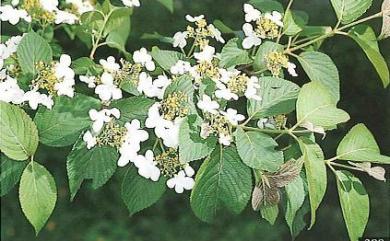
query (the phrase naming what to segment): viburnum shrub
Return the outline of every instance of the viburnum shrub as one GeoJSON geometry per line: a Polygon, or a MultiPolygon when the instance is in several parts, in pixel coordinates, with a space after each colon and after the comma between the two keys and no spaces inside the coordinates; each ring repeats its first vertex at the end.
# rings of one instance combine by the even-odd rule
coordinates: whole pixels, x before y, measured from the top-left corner
{"type": "MultiPolygon", "coordinates": [[[[280,207],[293,236],[304,228],[297,220],[310,211],[310,227],[314,226],[316,213],[327,189],[327,172],[331,172],[336,180],[341,207],[350,239],[355,240],[362,236],[369,216],[369,198],[361,182],[352,172],[364,172],[376,179],[385,181],[385,169],[375,164],[390,164],[390,157],[382,155],[372,133],[362,124],[355,125],[340,142],[334,155],[325,157],[318,142],[326,137],[326,132],[349,120],[349,114],[336,106],[340,98],[338,70],[330,57],[321,51],[321,44],[328,38],[339,35],[352,39],[362,48],[386,87],[389,83],[389,70],[376,41],[389,37],[390,1],[385,0],[380,12],[361,19],[373,0],[330,0],[338,17],[334,27],[308,25],[308,13],[293,10],[293,0],[283,6],[280,2],[269,0],[253,0],[243,5],[242,30],[234,31],[218,20],[211,24],[205,16],[185,16],[188,26],[170,37],[154,35],[168,51],[155,46],[150,50],[142,48],[130,54],[125,48],[130,29],[130,17],[134,8],[140,6],[139,0],[125,0],[121,2],[77,0],[13,0],[4,2],[0,9],[2,21],[16,26],[21,34],[13,36],[2,36],[0,90],[1,120],[1,195],[5,195],[19,181],[19,199],[23,212],[38,233],[45,224],[56,205],[57,191],[54,179],[47,169],[33,158],[39,144],[55,147],[73,146],[66,163],[70,192],[72,201],[85,179],[91,179],[93,188],[97,189],[106,183],[118,169],[127,169],[120,188],[123,199],[131,215],[153,205],[169,188],[178,193],[191,192],[190,204],[196,216],[203,221],[212,222],[222,209],[238,214],[251,202],[252,208],[272,224],[279,214],[280,207]],[[90,50],[89,56],[68,56],[68,46],[62,47],[54,37],[54,31],[66,31],[70,41],[82,41],[90,50]],[[120,52],[121,59],[110,56],[100,59],[94,59],[101,46],[111,47],[113,55],[120,52]],[[366,21],[383,17],[383,29],[379,38],[366,21]],[[311,80],[300,87],[295,82],[306,75],[311,80]],[[297,65],[304,70],[298,72],[297,65]]],[[[167,7],[172,8],[172,1],[162,1],[167,7]]]]}

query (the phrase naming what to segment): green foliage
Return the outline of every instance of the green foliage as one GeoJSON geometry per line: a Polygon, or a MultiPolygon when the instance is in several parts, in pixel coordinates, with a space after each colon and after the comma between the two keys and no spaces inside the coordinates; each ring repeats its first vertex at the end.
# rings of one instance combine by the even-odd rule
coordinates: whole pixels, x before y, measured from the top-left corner
{"type": "Polygon", "coordinates": [[[372,28],[367,25],[358,25],[350,29],[348,33],[349,36],[356,41],[363,50],[371,62],[378,73],[382,81],[384,87],[388,86],[390,82],[390,76],[389,71],[388,64],[380,52],[378,45],[377,38],[372,28]]]}
{"type": "Polygon", "coordinates": [[[362,238],[368,220],[369,214],[369,198],[367,193],[363,185],[359,179],[349,172],[344,170],[345,171],[336,171],[337,183],[337,187],[341,206],[344,218],[347,228],[349,236],[352,241],[357,241],[361,236],[362,238]]]}
{"type": "Polygon", "coordinates": [[[249,64],[253,61],[251,59],[249,56],[248,52],[242,49],[239,44],[239,40],[238,38],[234,38],[234,39],[229,40],[225,46],[223,48],[221,52],[221,57],[220,66],[226,68],[227,68],[238,65],[249,64]]]}
{"type": "Polygon", "coordinates": [[[138,174],[135,166],[130,166],[127,171],[124,177],[122,182],[121,193],[122,198],[128,209],[131,215],[132,215],[152,205],[159,200],[164,193],[166,189],[165,178],[161,178],[156,182],[142,177],[138,174]]]}
{"type": "Polygon", "coordinates": [[[279,213],[279,207],[276,205],[272,206],[267,206],[261,207],[260,211],[261,213],[262,218],[263,218],[268,221],[271,225],[274,225],[279,213]]]}
{"type": "Polygon", "coordinates": [[[43,38],[36,33],[32,32],[26,34],[23,38],[18,46],[17,53],[18,61],[23,72],[23,73],[27,74],[29,73],[35,75],[36,73],[35,65],[40,61],[46,62],[46,63],[52,60],[52,51],[49,45],[44,38],[43,38]]]}
{"type": "Polygon", "coordinates": [[[7,194],[19,181],[23,171],[26,166],[27,163],[25,162],[16,161],[8,158],[8,157],[3,154],[1,154],[1,160],[0,167],[1,165],[0,179],[0,183],[1,187],[0,196],[3,196],[7,194]]]}
{"type": "Polygon", "coordinates": [[[248,115],[254,119],[258,119],[264,117],[273,116],[281,114],[288,114],[294,110],[299,91],[299,86],[289,81],[282,79],[274,77],[263,77],[259,79],[260,85],[260,93],[261,100],[249,100],[247,109],[248,115]]]}
{"type": "Polygon", "coordinates": [[[304,202],[306,194],[304,181],[302,177],[299,176],[296,178],[290,183],[285,187],[287,199],[287,203],[285,217],[287,223],[290,229],[291,233],[293,233],[293,226],[294,220],[298,211],[302,206],[304,202]]]}
{"type": "Polygon", "coordinates": [[[365,162],[367,161],[377,163],[390,164],[390,157],[381,155],[378,145],[375,140],[374,137],[364,124],[357,124],[349,131],[339,144],[337,151],[337,159],[344,160],[356,161],[365,162]]]}
{"type": "Polygon", "coordinates": [[[58,147],[71,145],[75,143],[82,131],[89,127],[92,124],[88,114],[89,109],[98,109],[100,106],[99,100],[81,94],[77,94],[73,99],[67,98],[69,97],[60,96],[55,99],[55,103],[53,109],[49,110],[44,107],[40,107],[34,119],[37,126],[40,140],[40,142],[46,145],[58,147]]]}
{"type": "Polygon", "coordinates": [[[117,122],[119,122],[123,124],[127,122],[129,122],[134,119],[137,119],[142,122],[146,119],[149,107],[153,105],[154,101],[150,99],[143,97],[131,97],[123,99],[114,102],[111,106],[114,108],[117,108],[121,110],[121,115],[117,122]]]}
{"type": "Polygon", "coordinates": [[[223,206],[227,208],[230,211],[237,214],[241,212],[246,206],[251,194],[252,184],[250,169],[242,163],[235,149],[231,147],[227,148],[217,147],[207,160],[203,163],[196,176],[196,183],[191,195],[191,206],[196,216],[202,220],[208,222],[213,221],[217,216],[217,211],[223,206]]]}
{"type": "Polygon", "coordinates": [[[341,23],[346,24],[350,23],[357,19],[369,9],[373,1],[374,0],[331,0],[331,2],[338,18],[341,23]]]}
{"type": "Polygon", "coordinates": [[[314,225],[316,217],[316,212],[323,198],[326,191],[327,185],[327,181],[326,168],[324,160],[324,156],[322,151],[319,145],[307,138],[300,138],[299,143],[303,154],[303,158],[306,174],[308,186],[308,192],[310,201],[311,211],[311,220],[309,229],[314,225]]]}
{"type": "Polygon", "coordinates": [[[333,128],[334,125],[345,122],[349,119],[349,115],[344,111],[336,107],[336,103],[331,95],[328,91],[323,85],[318,82],[311,82],[303,86],[299,94],[296,106],[297,114],[297,120],[298,124],[302,124],[306,122],[312,123],[314,126],[318,126],[322,127],[326,129],[333,128]]]}
{"type": "Polygon", "coordinates": [[[259,132],[251,131],[245,132],[242,128],[238,127],[235,135],[238,153],[245,164],[252,168],[270,171],[275,172],[283,162],[283,152],[275,150],[278,145],[275,140],[271,137],[265,134],[259,132]]]}
{"type": "Polygon", "coordinates": [[[36,234],[42,229],[52,212],[55,206],[57,198],[57,191],[54,179],[51,174],[47,171],[45,167],[34,161],[31,161],[25,168],[21,177],[19,191],[19,196],[20,202],[23,212],[26,216],[30,223],[34,226],[36,234]]]}
{"type": "Polygon", "coordinates": [[[161,50],[157,47],[153,47],[152,50],[151,54],[153,58],[164,70],[169,72],[171,67],[179,60],[183,60],[186,58],[185,57],[182,53],[174,51],[165,50],[161,50]]]}
{"type": "Polygon", "coordinates": [[[111,177],[114,173],[117,167],[117,161],[119,157],[117,152],[114,147],[106,146],[97,146],[90,150],[87,149],[84,141],[81,139],[76,142],[67,158],[67,170],[69,182],[69,186],[71,194],[71,200],[73,200],[76,194],[82,183],[86,179],[92,179],[92,186],[95,190],[100,187],[106,183],[111,177]]]}
{"type": "Polygon", "coordinates": [[[24,160],[34,155],[38,145],[38,132],[36,127],[34,123],[28,115],[19,107],[0,101],[0,127],[1,131],[0,140],[0,150],[10,158],[16,160],[24,160]]]}
{"type": "Polygon", "coordinates": [[[267,70],[266,62],[266,58],[265,58],[269,53],[274,52],[279,52],[283,51],[283,46],[277,43],[276,43],[269,41],[264,41],[266,42],[262,43],[258,49],[254,58],[254,69],[256,70],[260,70],[262,71],[267,70]]]}

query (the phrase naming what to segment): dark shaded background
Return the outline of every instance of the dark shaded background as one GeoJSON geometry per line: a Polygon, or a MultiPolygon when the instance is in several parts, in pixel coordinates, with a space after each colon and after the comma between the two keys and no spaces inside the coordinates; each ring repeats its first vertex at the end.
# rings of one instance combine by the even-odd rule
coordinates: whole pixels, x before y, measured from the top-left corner
{"type": "MultiPolygon", "coordinates": [[[[49,241],[164,241],[189,240],[204,241],[213,240],[217,241],[290,240],[289,231],[281,214],[275,226],[271,226],[260,218],[260,214],[252,212],[249,208],[238,217],[222,212],[215,224],[205,224],[198,220],[191,211],[189,203],[189,194],[177,195],[170,189],[157,204],[129,218],[127,210],[120,197],[121,170],[103,187],[96,191],[91,190],[88,182],[84,183],[74,202],[70,203],[66,173],[66,156],[71,148],[55,149],[41,146],[36,159],[47,167],[55,178],[59,192],[59,199],[53,214],[47,225],[36,239],[32,228],[26,220],[19,205],[16,189],[1,199],[1,241],[28,241],[32,240],[49,241]]],[[[361,122],[365,123],[375,136],[384,154],[390,155],[390,91],[382,88],[380,80],[373,68],[357,45],[349,39],[342,37],[336,37],[326,41],[322,48],[324,52],[330,55],[340,70],[342,99],[339,105],[351,115],[351,121],[328,134],[326,139],[321,144],[328,158],[333,156],[338,143],[344,134],[355,124],[361,122]]],[[[175,32],[185,28],[184,15],[188,13],[194,15],[205,14],[208,20],[220,19],[233,29],[240,29],[243,22],[242,0],[176,0],[174,15],[153,0],[141,0],[142,7],[135,10],[132,20],[132,32],[126,49],[131,52],[143,46],[150,47],[158,43],[151,41],[140,40],[140,34],[157,31],[163,35],[172,36],[175,32]]],[[[296,240],[343,241],[348,239],[339,204],[333,176],[329,176],[329,184],[325,199],[319,209],[316,224],[312,230],[304,230],[296,240]]],[[[390,213],[389,196],[389,185],[356,173],[364,182],[371,199],[371,213],[365,236],[389,236],[390,213]]],[[[330,4],[324,0],[297,0],[292,9],[304,10],[311,14],[310,25],[334,25],[335,17],[330,4]]],[[[77,41],[71,41],[59,30],[56,35],[64,49],[69,50],[73,59],[83,56],[88,56],[88,49],[77,41]]],[[[390,41],[381,41],[381,50],[389,64],[390,61],[390,41]]],[[[116,54],[114,49],[101,49],[97,54],[103,57],[116,54]]],[[[375,0],[370,13],[378,12],[382,1],[375,0]]],[[[371,21],[379,33],[380,20],[371,21]]],[[[299,84],[304,82],[302,69],[300,75],[299,84]]],[[[168,49],[169,45],[161,47],[168,49]]]]}

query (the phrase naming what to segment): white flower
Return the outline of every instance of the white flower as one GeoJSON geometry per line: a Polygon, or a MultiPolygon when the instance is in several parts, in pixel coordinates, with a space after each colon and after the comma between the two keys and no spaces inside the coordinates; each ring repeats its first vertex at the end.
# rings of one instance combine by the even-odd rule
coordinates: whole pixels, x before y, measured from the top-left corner
{"type": "Polygon", "coordinates": [[[148,112],[148,116],[145,122],[145,126],[148,128],[155,128],[156,130],[155,129],[156,134],[160,132],[157,130],[162,130],[164,131],[166,127],[167,127],[173,124],[171,123],[173,122],[166,120],[161,116],[160,111],[161,104],[157,102],[158,103],[154,103],[149,109],[148,112]]]}
{"type": "Polygon", "coordinates": [[[145,156],[139,155],[135,158],[134,163],[138,170],[139,175],[140,175],[147,179],[151,179],[153,181],[158,181],[158,180],[160,176],[160,171],[158,167],[156,166],[157,164],[154,160],[154,156],[152,151],[148,150],[147,152],[146,150],[145,156]]]}
{"type": "Polygon", "coordinates": [[[296,70],[296,65],[294,63],[288,62],[287,67],[287,69],[290,75],[294,77],[297,77],[298,76],[296,71],[295,68],[296,70]]]}
{"type": "Polygon", "coordinates": [[[186,40],[188,36],[188,32],[186,31],[182,31],[184,32],[179,32],[175,33],[175,35],[173,37],[173,47],[175,47],[184,48],[187,44],[187,40],[186,40]]]}
{"type": "Polygon", "coordinates": [[[139,81],[138,85],[137,90],[142,93],[149,97],[156,97],[162,100],[165,90],[171,82],[172,81],[165,76],[163,75],[159,75],[157,79],[153,81],[151,77],[147,74],[144,72],[142,72],[139,77],[139,81]]]}
{"type": "Polygon", "coordinates": [[[177,193],[183,193],[184,190],[191,190],[194,186],[195,182],[193,178],[186,176],[186,175],[185,171],[182,170],[175,174],[174,177],[167,180],[167,186],[172,189],[173,187],[177,193]]]}
{"type": "Polygon", "coordinates": [[[247,22],[257,21],[261,16],[261,12],[253,7],[252,5],[248,4],[244,4],[245,20],[247,22]]]}
{"type": "Polygon", "coordinates": [[[264,17],[270,20],[276,24],[277,25],[281,27],[283,27],[283,24],[282,17],[281,13],[277,12],[278,11],[274,11],[271,13],[265,13],[264,17]]]}
{"type": "Polygon", "coordinates": [[[225,41],[222,37],[222,35],[220,31],[212,24],[209,24],[208,27],[208,29],[211,33],[213,38],[215,38],[218,42],[223,43],[225,43],[225,41]]]}
{"type": "Polygon", "coordinates": [[[208,138],[212,130],[212,128],[209,123],[205,122],[204,122],[201,124],[201,128],[200,137],[204,139],[208,138]]]}
{"type": "Polygon", "coordinates": [[[230,135],[225,135],[227,134],[220,133],[219,136],[219,140],[218,138],[219,143],[223,145],[228,146],[231,144],[232,138],[230,135]]]}
{"type": "Polygon", "coordinates": [[[93,122],[92,128],[94,132],[95,133],[96,133],[100,132],[103,127],[104,123],[107,123],[111,121],[113,116],[118,119],[120,116],[120,112],[118,109],[114,108],[112,109],[104,109],[100,111],[94,110],[96,109],[91,109],[89,112],[89,116],[90,118],[93,122]]]}
{"type": "Polygon", "coordinates": [[[154,71],[155,69],[155,65],[153,61],[152,62],[152,57],[147,51],[145,48],[141,48],[140,50],[134,52],[133,57],[133,59],[135,63],[139,63],[143,66],[149,71],[154,71]]]}
{"type": "Polygon", "coordinates": [[[59,5],[58,0],[39,0],[41,7],[45,10],[49,12],[52,12],[58,10],[57,6],[59,5]]]}
{"type": "Polygon", "coordinates": [[[119,167],[123,167],[127,165],[130,161],[133,162],[134,162],[138,155],[137,152],[139,151],[139,147],[136,145],[125,142],[126,143],[123,143],[119,149],[120,156],[117,162],[117,164],[119,167]]]}
{"type": "Polygon", "coordinates": [[[106,72],[104,72],[101,77],[101,81],[102,83],[98,85],[95,89],[95,93],[99,95],[99,98],[103,101],[108,101],[112,99],[114,100],[121,99],[122,97],[122,92],[114,83],[114,77],[110,74],[106,72]]]}
{"type": "Polygon", "coordinates": [[[245,92],[245,95],[248,99],[261,100],[261,97],[257,95],[258,90],[260,87],[259,83],[257,82],[259,81],[257,77],[255,76],[251,76],[253,77],[250,77],[247,83],[247,88],[245,92]]]}
{"type": "Polygon", "coordinates": [[[7,75],[6,75],[4,81],[0,81],[0,100],[9,103],[17,104],[21,104],[23,101],[24,92],[19,86],[17,83],[17,80],[7,75]]]}
{"type": "Polygon", "coordinates": [[[190,71],[191,69],[192,68],[190,63],[186,61],[178,60],[170,69],[171,74],[176,75],[181,75],[186,73],[190,71]]]}
{"type": "Polygon", "coordinates": [[[216,81],[216,85],[218,89],[215,92],[216,97],[221,99],[230,100],[235,99],[233,100],[238,100],[238,95],[234,93],[229,89],[222,83],[218,81],[217,83],[216,81]]]}
{"type": "Polygon", "coordinates": [[[93,147],[97,144],[96,137],[92,135],[93,134],[89,131],[88,131],[83,135],[83,139],[87,144],[87,149],[91,149],[93,147]]]}
{"type": "Polygon", "coordinates": [[[51,96],[47,96],[49,95],[39,93],[36,89],[35,89],[28,91],[24,94],[23,98],[23,102],[26,101],[28,101],[29,107],[30,105],[31,109],[36,110],[39,104],[41,104],[45,106],[49,109],[51,109],[54,103],[51,96]]]}
{"type": "Polygon", "coordinates": [[[58,10],[57,9],[55,16],[55,24],[59,24],[63,23],[72,25],[76,23],[78,21],[78,17],[72,13],[66,11],[58,10]]]}
{"type": "Polygon", "coordinates": [[[87,86],[90,88],[95,88],[96,86],[96,77],[94,76],[88,76],[80,75],[79,77],[80,81],[85,83],[89,85],[87,86]]]}
{"type": "Polygon", "coordinates": [[[201,101],[200,99],[197,104],[198,108],[199,108],[204,111],[207,112],[214,114],[216,114],[218,113],[217,109],[218,111],[219,106],[218,102],[212,100],[209,96],[204,94],[201,101]]]}
{"type": "Polygon", "coordinates": [[[130,7],[140,7],[140,1],[138,0],[122,0],[122,2],[125,6],[130,7]]]}
{"type": "Polygon", "coordinates": [[[119,70],[120,69],[120,65],[118,64],[113,56],[110,56],[106,59],[108,60],[100,59],[99,62],[103,68],[106,72],[113,73],[119,70]]]}
{"type": "Polygon", "coordinates": [[[230,108],[228,108],[226,112],[222,111],[221,110],[221,114],[225,116],[231,124],[235,126],[239,124],[237,123],[245,120],[245,116],[237,113],[237,110],[230,108]]]}
{"type": "Polygon", "coordinates": [[[72,4],[76,9],[78,14],[81,15],[86,12],[95,10],[94,9],[94,6],[92,5],[90,0],[66,0],[66,3],[72,4]]]}
{"type": "Polygon", "coordinates": [[[55,84],[54,89],[57,90],[57,94],[60,96],[65,95],[71,98],[74,96],[74,89],[73,87],[75,83],[74,77],[75,75],[74,71],[70,68],[71,63],[71,59],[69,55],[63,54],[62,54],[60,58],[60,62],[55,65],[55,75],[59,82],[55,84]]]}
{"type": "Polygon", "coordinates": [[[196,17],[194,17],[190,15],[186,15],[185,17],[187,21],[192,22],[196,22],[200,20],[204,19],[204,15],[194,16],[196,17]]]}
{"type": "Polygon", "coordinates": [[[163,140],[163,144],[168,147],[175,148],[177,148],[179,144],[179,132],[181,124],[183,120],[183,118],[176,118],[172,123],[172,124],[165,129],[165,131],[160,134],[160,138],[164,139],[163,140]]]}
{"type": "Polygon", "coordinates": [[[207,45],[208,46],[205,46],[203,50],[200,52],[194,54],[194,58],[198,60],[198,62],[203,62],[203,61],[207,62],[211,62],[214,56],[215,52],[215,48],[207,45]]]}
{"type": "Polygon", "coordinates": [[[25,20],[27,22],[31,22],[31,16],[29,16],[27,12],[23,9],[18,9],[14,8],[10,5],[3,5],[5,6],[0,6],[0,20],[5,22],[7,21],[12,25],[16,25],[20,20],[21,19],[25,20]]]}
{"type": "Polygon", "coordinates": [[[243,48],[245,49],[249,49],[255,46],[259,46],[260,45],[262,41],[261,38],[259,38],[255,32],[254,33],[253,26],[249,23],[245,23],[243,26],[243,30],[246,37],[244,39],[242,43],[243,48]]]}

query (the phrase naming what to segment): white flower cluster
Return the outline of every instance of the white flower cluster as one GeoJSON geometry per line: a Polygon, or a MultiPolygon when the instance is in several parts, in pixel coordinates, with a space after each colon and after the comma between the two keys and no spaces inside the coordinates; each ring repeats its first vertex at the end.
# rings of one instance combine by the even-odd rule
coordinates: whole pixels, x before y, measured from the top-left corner
{"type": "Polygon", "coordinates": [[[258,10],[249,4],[244,4],[245,19],[246,23],[244,24],[242,28],[244,32],[245,36],[242,44],[245,49],[249,49],[255,46],[259,46],[262,42],[262,39],[268,38],[267,33],[268,31],[272,31],[272,29],[261,29],[264,31],[259,31],[258,26],[255,27],[250,23],[255,22],[256,24],[260,24],[261,20],[269,20],[276,25],[274,27],[283,27],[282,16],[280,12],[274,11],[272,13],[266,12],[268,13],[263,14],[258,10]]]}
{"type": "MultiPolygon", "coordinates": [[[[14,36],[5,42],[5,44],[0,44],[0,65],[1,69],[0,74],[0,100],[7,102],[7,103],[20,104],[27,102],[32,109],[37,109],[40,104],[50,109],[51,109],[54,103],[51,95],[49,94],[39,92],[39,86],[32,85],[30,90],[25,92],[18,84],[16,79],[12,77],[7,73],[7,69],[12,69],[13,65],[4,67],[4,61],[16,52],[18,44],[19,44],[23,36],[14,36]]],[[[75,76],[74,71],[70,68],[71,62],[70,55],[62,54],[59,62],[55,62],[53,72],[56,82],[53,87],[57,96],[65,95],[71,98],[74,96],[74,89],[73,87],[75,83],[74,76],[75,76]]]]}
{"type": "Polygon", "coordinates": [[[16,8],[17,4],[18,6],[19,1],[17,1],[13,0],[11,4],[12,5],[6,5],[0,6],[0,20],[5,22],[9,22],[10,24],[15,25],[21,20],[23,20],[27,22],[31,22],[32,21],[31,16],[29,16],[26,10],[16,8]]]}

